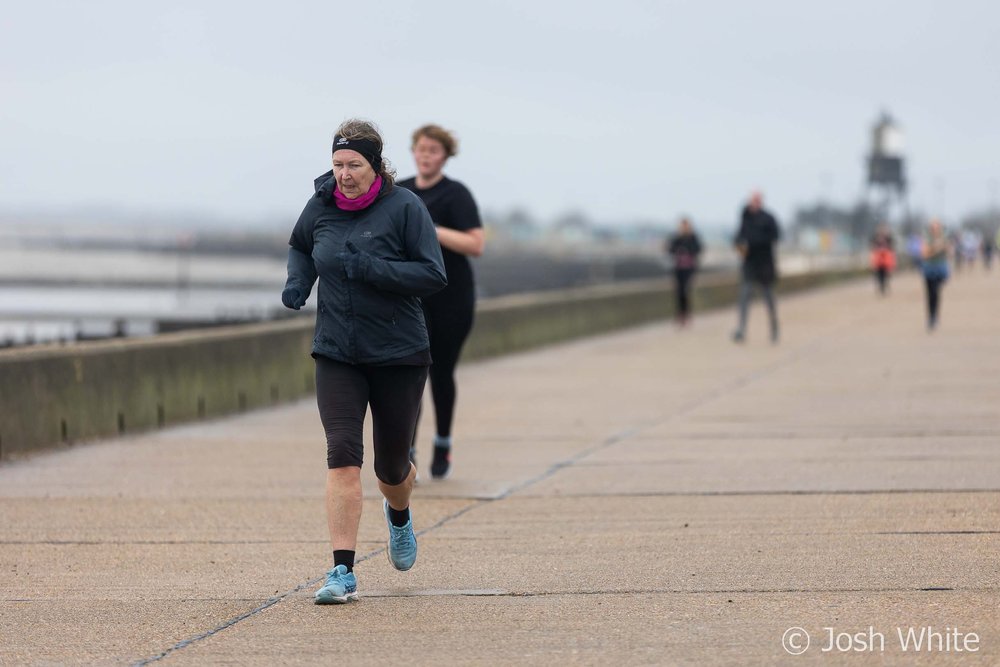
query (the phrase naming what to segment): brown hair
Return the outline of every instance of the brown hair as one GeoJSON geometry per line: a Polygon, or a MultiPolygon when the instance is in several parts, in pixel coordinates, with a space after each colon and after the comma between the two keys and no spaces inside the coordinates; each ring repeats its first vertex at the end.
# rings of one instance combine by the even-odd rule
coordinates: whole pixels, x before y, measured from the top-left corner
{"type": "Polygon", "coordinates": [[[413,132],[412,137],[411,149],[415,146],[418,140],[423,136],[441,143],[448,158],[456,155],[458,151],[458,140],[452,133],[438,125],[434,124],[427,124],[419,128],[413,132]]]}
{"type": "MultiPolygon", "coordinates": [[[[380,155],[384,149],[384,143],[381,135],[377,127],[374,123],[362,119],[352,118],[341,123],[335,134],[351,140],[364,139],[374,142],[378,147],[380,155]]],[[[389,188],[394,184],[396,172],[390,163],[383,156],[382,166],[378,173],[389,188]]]]}

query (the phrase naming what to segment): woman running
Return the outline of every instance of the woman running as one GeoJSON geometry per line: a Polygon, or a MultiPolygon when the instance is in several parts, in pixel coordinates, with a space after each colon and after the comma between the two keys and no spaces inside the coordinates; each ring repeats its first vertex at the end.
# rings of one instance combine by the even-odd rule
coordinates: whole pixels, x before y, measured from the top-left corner
{"type": "Polygon", "coordinates": [[[688,324],[690,316],[690,295],[691,281],[698,267],[698,260],[702,250],[702,245],[690,222],[686,217],[680,221],[678,232],[669,239],[666,252],[672,257],[676,284],[677,313],[678,325],[682,327],[688,324]]]}
{"type": "Polygon", "coordinates": [[[941,287],[949,276],[948,257],[949,243],[940,220],[932,219],[929,224],[928,233],[924,240],[922,250],[922,268],[926,286],[928,313],[927,325],[928,331],[933,331],[937,327],[941,287]]]}
{"type": "MultiPolygon", "coordinates": [[[[456,398],[455,368],[465,341],[473,325],[475,301],[475,283],[468,256],[479,257],[484,250],[485,238],[477,207],[468,189],[464,185],[445,176],[442,171],[448,159],[457,153],[457,141],[451,133],[436,125],[426,125],[413,132],[411,147],[417,169],[417,176],[399,182],[399,186],[413,191],[426,205],[435,224],[449,283],[446,288],[423,300],[424,313],[430,336],[432,364],[429,372],[436,419],[436,433],[430,470],[433,478],[442,479],[448,475],[451,462],[451,434],[456,398]]],[[[415,461],[415,441],[411,453],[411,460],[415,461]]]]}
{"type": "Polygon", "coordinates": [[[331,170],[315,180],[315,193],[307,203],[291,233],[287,280],[282,296],[284,306],[297,310],[305,304],[315,282],[319,278],[318,310],[312,355],[315,359],[317,400],[327,442],[326,507],[334,564],[314,598],[317,604],[343,603],[357,598],[357,580],[353,571],[362,502],[363,421],[370,405],[373,420],[374,466],[389,532],[388,557],[396,570],[410,570],[416,559],[417,547],[409,505],[416,470],[408,457],[430,361],[429,342],[419,299],[440,290],[447,282],[435,229],[424,205],[410,191],[394,186],[394,172],[382,159],[383,140],[373,124],[354,119],[343,122],[334,137],[331,170]]]}

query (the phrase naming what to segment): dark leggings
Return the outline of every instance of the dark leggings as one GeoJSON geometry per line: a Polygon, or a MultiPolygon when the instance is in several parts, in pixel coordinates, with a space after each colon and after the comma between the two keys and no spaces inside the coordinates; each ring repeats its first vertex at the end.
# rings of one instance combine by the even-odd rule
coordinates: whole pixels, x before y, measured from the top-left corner
{"type": "Polygon", "coordinates": [[[743,335],[746,330],[749,305],[755,284],[760,289],[763,295],[768,311],[772,337],[776,337],[778,332],[778,323],[776,307],[772,283],[749,280],[745,276],[740,284],[739,301],[739,321],[737,334],[743,335]]]}
{"type": "Polygon", "coordinates": [[[879,292],[883,294],[887,291],[889,270],[885,267],[878,267],[875,271],[876,279],[879,290],[879,292]]]}
{"type": "Polygon", "coordinates": [[[474,316],[474,289],[470,283],[467,288],[457,289],[447,288],[444,292],[424,300],[424,313],[429,335],[432,364],[430,371],[431,388],[435,409],[437,436],[450,437],[457,392],[454,374],[464,343],[472,328],[474,316]]]}
{"type": "Polygon", "coordinates": [[[925,277],[925,281],[927,294],[928,316],[928,323],[932,326],[936,324],[938,318],[938,314],[940,297],[940,288],[944,281],[940,278],[925,277]]]}
{"type": "Polygon", "coordinates": [[[387,485],[399,485],[410,473],[409,449],[415,429],[427,373],[426,366],[364,366],[347,364],[317,355],[316,360],[316,385],[318,406],[327,441],[327,464],[330,469],[362,465],[364,449],[363,440],[363,425],[368,406],[372,410],[375,472],[378,479],[387,485]]]}
{"type": "Polygon", "coordinates": [[[675,269],[677,308],[678,315],[685,319],[690,314],[690,290],[691,280],[694,274],[694,269],[675,269]]]}

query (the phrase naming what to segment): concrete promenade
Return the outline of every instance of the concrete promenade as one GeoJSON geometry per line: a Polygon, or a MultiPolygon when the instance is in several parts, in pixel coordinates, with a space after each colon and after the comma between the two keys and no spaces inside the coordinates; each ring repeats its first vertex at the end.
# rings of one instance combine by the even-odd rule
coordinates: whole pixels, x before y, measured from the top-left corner
{"type": "MultiPolygon", "coordinates": [[[[358,664],[644,664],[737,665],[1000,664],[1000,272],[955,275],[943,290],[942,323],[933,335],[924,330],[923,289],[915,274],[899,276],[884,300],[867,280],[786,298],[779,305],[783,325],[781,345],[768,344],[763,307],[755,303],[747,344],[732,344],[733,310],[703,314],[685,331],[666,322],[461,367],[454,474],[448,481],[420,483],[413,505],[420,543],[419,562],[410,573],[395,573],[382,552],[386,532],[369,463],[358,567],[360,603],[341,607],[315,607],[311,595],[330,560],[322,501],[326,451],[314,401],[43,454],[0,466],[0,665],[61,664],[358,664]],[[940,650],[903,651],[897,633],[931,627],[949,642],[940,650]],[[793,657],[782,646],[782,636],[795,625],[813,636],[808,651],[793,657]],[[841,645],[872,650],[826,651],[829,628],[851,635],[841,645]]],[[[431,422],[424,410],[421,471],[426,480],[431,422]]]]}

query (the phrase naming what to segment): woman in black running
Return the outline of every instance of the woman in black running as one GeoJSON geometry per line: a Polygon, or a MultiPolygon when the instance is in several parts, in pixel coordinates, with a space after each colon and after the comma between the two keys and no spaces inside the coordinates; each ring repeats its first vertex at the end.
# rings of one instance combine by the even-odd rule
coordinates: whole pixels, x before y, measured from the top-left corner
{"type": "MultiPolygon", "coordinates": [[[[448,279],[446,288],[423,300],[425,318],[429,332],[432,362],[430,377],[437,429],[431,468],[432,478],[439,479],[446,477],[450,469],[451,433],[456,396],[454,373],[463,345],[472,327],[475,303],[475,287],[473,273],[468,257],[479,257],[484,250],[485,238],[477,206],[468,189],[464,185],[445,176],[442,171],[448,159],[457,153],[457,141],[451,133],[437,125],[426,125],[413,132],[411,146],[417,170],[415,177],[400,181],[397,185],[415,192],[427,207],[436,227],[448,279]]],[[[411,448],[411,460],[415,460],[415,451],[411,448]]]]}
{"type": "Polygon", "coordinates": [[[678,232],[668,239],[666,250],[673,260],[674,271],[676,284],[677,316],[678,325],[683,327],[689,323],[690,315],[690,291],[692,278],[697,270],[699,257],[702,251],[702,245],[690,222],[687,218],[682,218],[679,225],[678,232]]]}
{"type": "Polygon", "coordinates": [[[362,502],[363,425],[369,406],[372,414],[375,469],[389,535],[387,554],[397,570],[409,570],[416,560],[417,548],[409,506],[416,469],[408,459],[430,361],[429,342],[420,300],[442,288],[447,282],[439,244],[428,210],[414,194],[393,184],[394,173],[382,159],[383,140],[374,125],[364,120],[347,120],[338,129],[332,145],[332,170],[315,179],[315,194],[310,197],[291,234],[288,258],[288,276],[281,300],[286,307],[297,310],[305,304],[317,280],[320,285],[312,355],[315,359],[317,400],[327,443],[326,507],[334,564],[314,598],[317,604],[344,603],[358,598],[357,581],[353,570],[362,502]]]}

